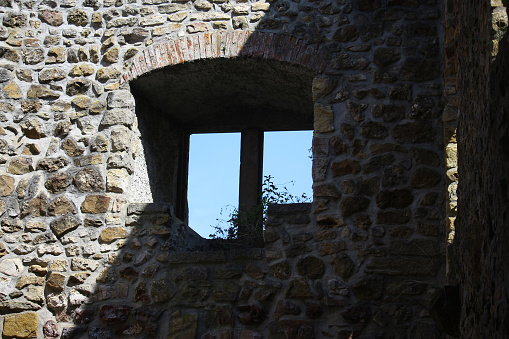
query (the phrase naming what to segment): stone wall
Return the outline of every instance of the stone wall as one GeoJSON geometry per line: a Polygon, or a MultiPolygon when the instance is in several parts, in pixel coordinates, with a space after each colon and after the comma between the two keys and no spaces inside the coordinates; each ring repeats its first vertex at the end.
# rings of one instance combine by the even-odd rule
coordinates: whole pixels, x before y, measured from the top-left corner
{"type": "Polygon", "coordinates": [[[472,2],[458,2],[458,14],[459,28],[458,41],[460,48],[458,61],[459,69],[460,109],[458,131],[458,161],[459,165],[458,214],[454,244],[454,251],[456,259],[452,264],[457,267],[462,300],[461,321],[461,336],[467,338],[474,338],[482,336],[495,337],[504,337],[508,334],[503,324],[507,323],[508,269],[507,265],[508,227],[508,155],[507,151],[508,139],[507,93],[508,49],[507,35],[504,30],[494,30],[492,24],[492,10],[499,15],[502,3],[498,1],[487,1],[476,1],[472,2]],[[494,33],[503,36],[499,44],[493,43],[494,33]]]}
{"type": "MultiPolygon", "coordinates": [[[[1,301],[3,337],[94,337],[218,338],[407,337],[441,337],[426,311],[437,288],[444,284],[446,167],[443,142],[442,4],[432,0],[387,0],[274,2],[129,0],[76,2],[72,0],[15,2],[2,0],[0,6],[0,149],[1,301]],[[132,205],[138,193],[150,198],[150,176],[137,175],[140,133],[130,83],[176,64],[226,58],[263,60],[281,71],[284,86],[286,66],[303,67],[317,75],[311,83],[314,106],[313,175],[314,202],[310,205],[271,208],[263,249],[217,249],[175,218],[169,201],[155,201],[155,205],[132,205]]],[[[161,114],[163,107],[150,107],[154,114],[161,114]]]]}

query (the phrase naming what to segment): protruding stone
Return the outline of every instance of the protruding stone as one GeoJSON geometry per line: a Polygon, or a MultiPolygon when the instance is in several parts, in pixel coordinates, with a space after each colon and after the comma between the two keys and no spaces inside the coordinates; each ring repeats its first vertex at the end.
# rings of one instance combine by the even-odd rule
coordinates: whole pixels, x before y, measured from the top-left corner
{"type": "Polygon", "coordinates": [[[287,298],[304,299],[313,298],[314,296],[306,279],[304,278],[299,278],[290,281],[287,286],[285,291],[285,295],[287,298]]]}
{"type": "Polygon", "coordinates": [[[45,87],[41,85],[31,85],[27,93],[27,97],[30,98],[51,99],[56,99],[60,97],[60,93],[57,92],[45,87]]]}
{"type": "Polygon", "coordinates": [[[72,68],[69,73],[70,76],[75,76],[73,77],[80,76],[86,76],[94,74],[95,70],[96,69],[92,66],[88,64],[84,63],[80,63],[72,68]]]}
{"type": "Polygon", "coordinates": [[[67,83],[66,92],[67,95],[72,96],[80,94],[86,94],[91,84],[90,80],[86,79],[84,79],[78,78],[80,79],[75,79],[70,81],[67,83]]]}
{"type": "Polygon", "coordinates": [[[61,156],[60,157],[54,158],[46,158],[39,161],[36,168],[38,170],[45,170],[49,172],[53,172],[58,170],[67,166],[69,162],[68,161],[65,157],[61,156]]]}
{"type": "Polygon", "coordinates": [[[99,313],[101,320],[109,324],[116,324],[125,322],[131,313],[132,307],[127,305],[105,305],[100,308],[99,313]]]}

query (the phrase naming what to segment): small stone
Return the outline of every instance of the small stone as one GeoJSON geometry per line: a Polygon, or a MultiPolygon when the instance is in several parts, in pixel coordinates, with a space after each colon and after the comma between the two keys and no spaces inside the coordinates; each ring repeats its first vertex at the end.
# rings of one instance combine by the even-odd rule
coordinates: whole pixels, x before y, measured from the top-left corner
{"type": "Polygon", "coordinates": [[[106,185],[107,191],[110,192],[121,193],[126,192],[129,185],[129,177],[128,172],[124,169],[110,169],[107,174],[106,185]]]}
{"type": "Polygon", "coordinates": [[[72,202],[64,196],[60,196],[51,202],[48,207],[48,214],[50,215],[57,216],[64,215],[70,213],[76,214],[76,210],[72,202]]]}
{"type": "Polygon", "coordinates": [[[0,261],[0,272],[6,275],[11,276],[19,276],[23,271],[23,265],[21,259],[17,258],[12,258],[14,259],[4,259],[0,261]]]}
{"type": "Polygon", "coordinates": [[[109,80],[112,79],[116,79],[120,77],[121,73],[116,66],[111,66],[107,67],[104,67],[97,70],[96,75],[96,80],[103,81],[109,80]]]}
{"type": "Polygon", "coordinates": [[[442,177],[438,173],[431,169],[425,167],[421,167],[416,170],[412,179],[411,186],[415,188],[431,188],[436,186],[441,181],[442,177]]]}
{"type": "Polygon", "coordinates": [[[0,196],[4,197],[10,195],[14,190],[14,177],[13,177],[9,175],[2,174],[1,176],[0,174],[0,196]]]}
{"type": "Polygon", "coordinates": [[[36,168],[38,170],[45,170],[49,172],[53,172],[58,170],[67,166],[69,162],[68,161],[65,157],[61,156],[60,157],[54,158],[46,158],[39,161],[36,168]]]}
{"type": "Polygon", "coordinates": [[[312,256],[309,256],[299,260],[297,264],[297,271],[299,275],[306,276],[311,279],[319,279],[324,274],[325,270],[325,266],[322,260],[312,256]]]}
{"type": "Polygon", "coordinates": [[[30,98],[51,99],[56,99],[61,96],[59,95],[61,94],[56,91],[54,91],[45,87],[41,85],[31,85],[27,93],[27,97],[30,98]]]}
{"type": "Polygon", "coordinates": [[[99,238],[100,241],[106,243],[110,243],[115,240],[120,239],[124,239],[128,237],[128,233],[126,229],[122,227],[108,227],[101,231],[99,238]]]}
{"type": "Polygon", "coordinates": [[[107,196],[101,195],[88,195],[85,199],[81,205],[81,211],[84,213],[105,213],[108,209],[111,198],[107,196]]]}
{"type": "Polygon", "coordinates": [[[101,175],[93,168],[84,168],[77,173],[74,178],[74,183],[80,192],[99,192],[104,190],[105,188],[104,182],[101,175]]]}
{"type": "Polygon", "coordinates": [[[67,75],[66,74],[61,68],[56,67],[54,68],[46,68],[40,71],[39,74],[39,82],[44,83],[46,83],[52,81],[57,81],[65,79],[67,75]]]}
{"type": "Polygon", "coordinates": [[[71,270],[76,271],[95,271],[99,266],[99,265],[95,260],[80,258],[73,258],[71,261],[71,270]]]}
{"type": "Polygon", "coordinates": [[[40,119],[33,117],[28,117],[27,119],[20,124],[20,126],[25,136],[31,139],[39,139],[46,136],[44,124],[40,119]]]}
{"type": "Polygon", "coordinates": [[[106,111],[101,122],[101,125],[106,126],[120,125],[131,126],[134,122],[134,116],[132,110],[128,109],[114,109],[106,111]]]}
{"type": "Polygon", "coordinates": [[[38,304],[42,304],[44,301],[44,287],[36,286],[28,286],[27,290],[24,294],[25,298],[30,301],[38,304]]]}
{"type": "Polygon", "coordinates": [[[46,337],[51,338],[55,338],[59,336],[58,331],[58,326],[56,322],[52,320],[48,320],[44,325],[43,329],[43,333],[46,337]]]}
{"type": "Polygon", "coordinates": [[[5,13],[3,20],[3,25],[7,27],[22,27],[26,26],[27,20],[27,15],[25,14],[19,14],[12,12],[9,11],[5,13]]]}
{"type": "Polygon", "coordinates": [[[96,69],[92,66],[88,64],[84,63],[80,63],[72,68],[69,73],[70,76],[75,76],[73,77],[80,76],[86,76],[94,74],[95,70],[96,69]]]}
{"type": "Polygon", "coordinates": [[[59,26],[63,24],[63,17],[62,13],[57,11],[45,9],[44,9],[40,11],[39,12],[39,18],[43,21],[53,26],[59,26]]]}
{"type": "Polygon", "coordinates": [[[66,90],[66,94],[70,96],[72,96],[80,94],[86,94],[91,85],[91,81],[87,79],[83,79],[79,78],[80,79],[75,79],[68,82],[67,83],[66,90]]]}
{"type": "Polygon", "coordinates": [[[335,255],[331,263],[333,270],[336,274],[344,279],[348,279],[352,274],[355,268],[355,265],[353,261],[346,254],[343,253],[335,255]]]}
{"type": "Polygon", "coordinates": [[[89,97],[80,95],[72,99],[71,103],[73,105],[79,109],[84,110],[88,109],[90,105],[91,100],[89,97]]]}
{"type": "Polygon", "coordinates": [[[28,338],[37,338],[38,318],[37,313],[33,312],[27,312],[25,313],[18,314],[12,315],[6,315],[4,319],[4,323],[2,335],[5,337],[28,338]]]}
{"type": "Polygon", "coordinates": [[[326,133],[334,131],[334,115],[333,111],[332,106],[326,106],[322,104],[316,102],[314,109],[314,128],[315,132],[322,133],[326,133]]]}
{"type": "Polygon", "coordinates": [[[16,283],[16,288],[21,290],[25,287],[30,285],[35,286],[44,286],[45,281],[44,277],[40,277],[28,275],[23,275],[16,283]]]}
{"type": "Polygon", "coordinates": [[[56,173],[49,177],[45,184],[46,189],[53,193],[58,193],[62,192],[71,184],[72,180],[70,174],[63,172],[58,172],[60,173],[56,173]]]}
{"type": "Polygon", "coordinates": [[[118,61],[120,49],[117,47],[113,47],[104,53],[103,57],[103,61],[110,63],[115,63],[118,61]]]}
{"type": "Polygon", "coordinates": [[[82,9],[77,9],[75,8],[70,10],[68,15],[67,16],[67,22],[70,24],[78,26],[84,26],[88,24],[89,17],[87,11],[82,9]]]}
{"type": "Polygon", "coordinates": [[[285,296],[288,298],[304,299],[313,298],[314,296],[310,288],[310,287],[305,278],[299,278],[290,281],[287,286],[285,292],[285,296]]]}
{"type": "Polygon", "coordinates": [[[10,162],[7,171],[12,174],[25,174],[30,172],[34,170],[32,163],[32,159],[28,157],[24,157],[21,156],[17,157],[13,157],[10,162]]]}
{"type": "Polygon", "coordinates": [[[63,290],[66,278],[66,275],[56,272],[52,272],[48,278],[46,282],[46,286],[47,286],[54,289],[59,291],[63,290]]]}
{"type": "Polygon", "coordinates": [[[62,143],[62,147],[67,155],[72,157],[79,156],[83,154],[85,150],[81,147],[78,144],[73,138],[69,137],[62,143]]]}
{"type": "Polygon", "coordinates": [[[361,196],[356,196],[358,197],[344,197],[341,203],[341,212],[343,217],[347,217],[353,214],[364,210],[369,206],[370,200],[366,198],[361,196]]]}
{"type": "Polygon", "coordinates": [[[71,215],[67,215],[59,219],[53,221],[50,225],[51,230],[56,234],[56,236],[60,238],[62,236],[71,231],[75,229],[81,224],[80,220],[75,217],[71,215]]]}

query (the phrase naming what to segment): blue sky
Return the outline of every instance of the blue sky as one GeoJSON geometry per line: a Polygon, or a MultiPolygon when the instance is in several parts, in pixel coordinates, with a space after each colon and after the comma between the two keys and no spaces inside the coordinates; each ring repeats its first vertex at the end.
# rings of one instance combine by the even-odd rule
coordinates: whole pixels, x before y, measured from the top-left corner
{"type": "MultiPolygon", "coordinates": [[[[210,226],[218,223],[217,219],[228,219],[229,214],[238,203],[238,191],[240,152],[240,133],[220,133],[216,134],[191,134],[190,149],[188,197],[189,211],[189,225],[202,236],[207,237],[215,230],[210,226]]],[[[289,132],[265,132],[264,139],[264,175],[270,175],[274,177],[273,182],[281,188],[286,186],[290,194],[299,196],[305,193],[308,197],[312,197],[312,187],[310,150],[312,141],[312,131],[293,131],[289,132]]]]}

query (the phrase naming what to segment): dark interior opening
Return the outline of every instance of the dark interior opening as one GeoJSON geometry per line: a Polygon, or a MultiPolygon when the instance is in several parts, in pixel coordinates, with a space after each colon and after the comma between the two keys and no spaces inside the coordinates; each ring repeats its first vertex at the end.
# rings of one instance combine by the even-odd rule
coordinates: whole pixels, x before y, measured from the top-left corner
{"type": "MultiPolygon", "coordinates": [[[[251,143],[260,149],[260,141],[252,138],[266,131],[313,130],[313,104],[311,86],[314,73],[307,69],[282,62],[240,58],[242,59],[219,59],[198,61],[169,67],[149,73],[131,82],[131,90],[136,101],[136,110],[142,142],[144,148],[151,189],[154,202],[168,202],[173,204],[176,216],[184,222],[188,223],[187,192],[187,183],[189,148],[189,137],[192,133],[237,132],[251,136],[251,143]]],[[[248,158],[253,151],[247,146],[242,153],[248,158]]],[[[257,188],[248,190],[247,194],[260,196],[257,188]]],[[[254,175],[262,176],[260,162],[254,175]]],[[[258,185],[250,174],[251,182],[243,186],[258,185]]],[[[262,159],[259,153],[255,159],[262,159]]],[[[251,171],[252,163],[246,170],[251,171]]]]}

